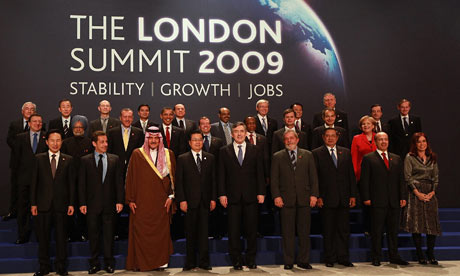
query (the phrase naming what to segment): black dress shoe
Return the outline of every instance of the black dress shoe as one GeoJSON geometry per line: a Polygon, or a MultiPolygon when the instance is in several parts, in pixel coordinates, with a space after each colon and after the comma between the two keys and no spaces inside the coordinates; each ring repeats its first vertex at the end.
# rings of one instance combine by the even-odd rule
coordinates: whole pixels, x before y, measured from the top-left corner
{"type": "Polygon", "coordinates": [[[341,265],[345,266],[346,267],[354,267],[353,263],[349,262],[351,261],[347,261],[341,262],[339,260],[338,264],[341,265]]]}
{"type": "Polygon", "coordinates": [[[108,273],[114,273],[115,270],[113,266],[109,265],[105,267],[105,271],[108,273]]]}
{"type": "Polygon", "coordinates": [[[100,269],[100,267],[98,266],[93,266],[88,270],[88,274],[93,274],[97,273],[100,269]]]}
{"type": "Polygon", "coordinates": [[[297,266],[304,269],[312,269],[312,266],[308,263],[298,263],[297,266]]]}
{"type": "Polygon", "coordinates": [[[335,265],[331,262],[326,262],[325,265],[327,267],[332,267],[335,265]]]}
{"type": "Polygon", "coordinates": [[[257,238],[264,238],[264,235],[259,232],[257,232],[257,238]]]}
{"type": "Polygon", "coordinates": [[[285,270],[292,270],[293,268],[293,264],[285,264],[284,267],[285,270]]]}
{"type": "Polygon", "coordinates": [[[14,243],[14,244],[18,244],[17,245],[26,243],[30,240],[26,239],[17,239],[14,243]]]}
{"type": "Polygon", "coordinates": [[[33,276],[42,276],[47,275],[50,273],[47,271],[38,271],[34,273],[33,276]]]}
{"type": "Polygon", "coordinates": [[[65,270],[59,270],[55,273],[58,275],[63,276],[67,276],[68,275],[68,271],[64,269],[65,270]]]}
{"type": "Polygon", "coordinates": [[[81,235],[79,239],[80,242],[86,242],[88,240],[86,236],[85,235],[81,235]]]}
{"type": "Polygon", "coordinates": [[[372,263],[373,266],[380,266],[381,264],[379,260],[373,260],[372,263]]]}
{"type": "Polygon", "coordinates": [[[418,263],[423,265],[427,265],[427,260],[424,258],[419,258],[418,261],[418,263]]]}
{"type": "Polygon", "coordinates": [[[437,260],[434,258],[430,259],[427,261],[432,265],[438,265],[439,264],[437,260]]]}
{"type": "Polygon", "coordinates": [[[406,261],[401,259],[392,259],[394,260],[390,260],[391,265],[392,264],[403,265],[407,265],[410,264],[406,261]]]}
{"type": "Polygon", "coordinates": [[[258,266],[254,263],[248,263],[247,266],[249,269],[256,269],[257,267],[258,266]]]}
{"type": "Polygon", "coordinates": [[[235,270],[242,270],[243,268],[241,264],[240,263],[236,263],[236,265],[235,263],[233,267],[234,269],[235,270]]]}
{"type": "Polygon", "coordinates": [[[205,270],[212,270],[212,267],[209,265],[200,265],[199,268],[205,270]]]}
{"type": "Polygon", "coordinates": [[[16,217],[16,215],[15,217],[12,213],[8,213],[8,214],[3,216],[2,219],[3,221],[7,221],[16,217]]]}
{"type": "Polygon", "coordinates": [[[195,268],[196,267],[191,265],[187,265],[183,267],[183,271],[189,271],[195,268]]]}

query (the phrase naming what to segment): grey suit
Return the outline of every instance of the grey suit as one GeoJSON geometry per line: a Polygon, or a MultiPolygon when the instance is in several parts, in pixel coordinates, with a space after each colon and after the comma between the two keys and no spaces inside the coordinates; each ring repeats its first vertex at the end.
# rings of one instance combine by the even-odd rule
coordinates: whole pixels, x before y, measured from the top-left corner
{"type": "Polygon", "coordinates": [[[299,244],[297,263],[309,263],[310,247],[310,223],[311,219],[309,202],[310,196],[318,197],[319,195],[317,171],[316,170],[315,161],[311,152],[297,147],[297,157],[295,170],[292,164],[289,152],[285,149],[276,152],[273,156],[271,170],[271,190],[273,199],[279,197],[283,198],[284,206],[281,210],[281,223],[283,242],[283,247],[284,263],[290,265],[294,263],[295,247],[295,233],[297,228],[299,244]]]}

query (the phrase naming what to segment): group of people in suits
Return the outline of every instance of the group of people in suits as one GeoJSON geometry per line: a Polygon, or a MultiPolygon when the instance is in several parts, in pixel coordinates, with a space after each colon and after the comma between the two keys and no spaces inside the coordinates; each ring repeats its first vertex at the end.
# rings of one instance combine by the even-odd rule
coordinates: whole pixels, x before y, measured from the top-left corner
{"type": "MultiPolygon", "coordinates": [[[[347,114],[335,108],[336,100],[332,93],[326,93],[323,98],[325,108],[314,116],[312,128],[303,118],[303,105],[296,102],[283,112],[283,124],[280,129],[277,121],[269,116],[269,101],[260,99],[256,104],[257,115],[245,117],[244,122],[230,123],[230,109],[221,106],[218,111],[219,122],[213,123],[206,117],[201,117],[198,123],[185,118],[186,112],[183,104],[163,108],[160,113],[161,123],[150,121],[150,106],[142,103],[137,109],[139,120],[134,123],[134,111],[128,108],[121,109],[119,118],[110,117],[111,107],[107,100],[99,102],[100,117],[90,122],[82,115],[72,115],[72,102],[66,98],[59,102],[60,117],[50,121],[45,133],[41,115],[37,114],[35,104],[27,101],[22,108],[23,119],[11,123],[8,135],[8,143],[12,149],[11,168],[12,196],[10,212],[3,220],[17,215],[18,231],[17,244],[28,242],[30,234],[30,210],[36,218],[40,269],[35,276],[47,275],[51,269],[49,258],[49,234],[52,223],[56,229],[56,271],[61,275],[68,274],[65,266],[68,216],[74,216],[75,229],[82,229],[76,236],[83,240],[89,237],[91,253],[89,274],[94,274],[101,269],[99,258],[100,242],[103,236],[105,270],[110,273],[114,271],[113,242],[123,233],[116,218],[127,203],[130,217],[127,269],[136,270],[165,269],[172,247],[170,241],[185,232],[187,243],[187,256],[184,270],[199,268],[210,270],[208,243],[209,229],[215,237],[222,237],[228,229],[229,253],[234,269],[241,270],[244,264],[251,269],[256,268],[259,205],[270,202],[280,211],[285,269],[292,269],[295,262],[299,268],[311,269],[309,262],[311,208],[320,207],[326,266],[331,267],[336,263],[351,267],[348,250],[349,230],[349,209],[362,202],[365,207],[372,239],[372,265],[381,265],[381,237],[386,226],[391,263],[406,265],[397,252],[397,238],[401,208],[406,206],[409,191],[406,180],[411,179],[410,172],[404,172],[406,154],[417,156],[418,141],[411,142],[412,134],[421,132],[420,118],[410,115],[410,102],[404,99],[398,105],[400,115],[386,124],[382,122],[382,105],[373,105],[369,116],[364,116],[358,124],[363,133],[354,136],[350,146],[347,114]],[[156,258],[145,258],[145,253],[157,238],[167,243],[156,258]],[[157,219],[173,223],[165,232],[164,224],[146,225],[145,218],[151,216],[152,209],[163,214],[157,219]],[[152,204],[145,196],[158,192],[165,205],[146,207],[152,204]],[[248,241],[243,259],[241,239],[242,234],[248,241]],[[154,187],[145,187],[145,180],[154,178],[154,187]],[[295,259],[295,233],[298,237],[298,255],[295,259]],[[223,213],[227,214],[227,230],[223,228],[223,213]],[[141,236],[146,231],[149,236],[141,236]]],[[[432,204],[433,213],[437,213],[437,202],[433,204],[437,178],[422,188],[414,181],[410,187],[418,194],[411,200],[421,199],[432,204]]],[[[424,165],[437,170],[435,154],[425,148],[424,165]]],[[[430,231],[430,244],[434,245],[434,237],[441,231],[430,231]]],[[[431,248],[429,256],[430,263],[436,262],[431,248]]],[[[419,243],[420,235],[414,235],[414,241],[419,243]]]]}

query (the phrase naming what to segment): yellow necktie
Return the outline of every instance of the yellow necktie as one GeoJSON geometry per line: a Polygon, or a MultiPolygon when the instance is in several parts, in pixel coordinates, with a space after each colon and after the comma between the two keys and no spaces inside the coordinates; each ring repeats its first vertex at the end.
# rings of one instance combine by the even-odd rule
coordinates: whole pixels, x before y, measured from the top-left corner
{"type": "Polygon", "coordinates": [[[125,151],[127,150],[129,139],[128,133],[128,129],[124,129],[123,140],[125,151]]]}

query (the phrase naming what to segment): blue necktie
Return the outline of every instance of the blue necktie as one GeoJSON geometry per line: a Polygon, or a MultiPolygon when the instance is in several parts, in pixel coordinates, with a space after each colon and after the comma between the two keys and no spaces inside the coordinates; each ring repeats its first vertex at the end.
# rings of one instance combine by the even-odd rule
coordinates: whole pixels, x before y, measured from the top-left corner
{"type": "Polygon", "coordinates": [[[265,118],[262,118],[262,125],[265,135],[267,134],[267,126],[265,120],[265,118]]]}
{"type": "Polygon", "coordinates": [[[242,166],[243,160],[243,158],[242,145],[238,145],[239,150],[238,153],[238,161],[240,165],[241,166],[242,166]]]}
{"type": "Polygon", "coordinates": [[[206,152],[209,152],[210,145],[209,142],[208,135],[204,135],[204,148],[206,152]]]}
{"type": "Polygon", "coordinates": [[[334,153],[334,148],[331,148],[331,156],[334,164],[337,169],[337,159],[334,153]]]}
{"type": "Polygon", "coordinates": [[[33,153],[35,154],[37,149],[38,141],[38,135],[39,134],[35,133],[33,135],[33,153]]]}

